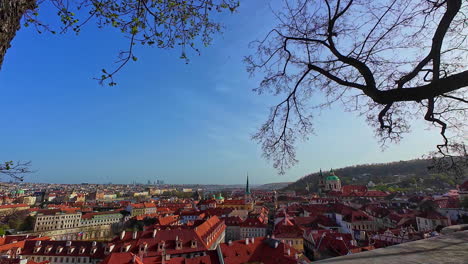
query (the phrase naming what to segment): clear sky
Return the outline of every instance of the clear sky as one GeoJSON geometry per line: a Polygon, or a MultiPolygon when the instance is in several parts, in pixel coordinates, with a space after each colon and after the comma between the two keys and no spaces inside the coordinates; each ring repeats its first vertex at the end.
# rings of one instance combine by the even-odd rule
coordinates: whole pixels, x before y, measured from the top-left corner
{"type": "MultiPolygon", "coordinates": [[[[141,47],[135,51],[140,60],[128,65],[117,77],[118,86],[102,88],[92,77],[99,75],[101,68],[110,68],[119,49],[126,47],[127,41],[119,33],[109,29],[98,29],[90,23],[77,37],[73,33],[62,35],[38,34],[31,28],[22,28],[12,43],[0,72],[0,85],[1,97],[0,160],[31,160],[35,173],[25,179],[36,182],[78,183],[82,182],[105,183],[125,183],[160,179],[170,183],[244,183],[247,171],[253,184],[287,181],[293,181],[320,168],[328,169],[357,164],[383,162],[418,158],[430,151],[440,139],[435,131],[426,131],[423,124],[413,126],[413,133],[400,143],[382,152],[371,130],[360,116],[344,112],[340,106],[336,106],[315,119],[316,135],[300,145],[298,151],[299,164],[282,176],[278,175],[269,162],[262,158],[260,148],[250,137],[267,117],[268,107],[281,99],[258,96],[252,90],[259,83],[247,74],[242,59],[253,51],[248,48],[249,42],[263,37],[275,23],[267,1],[243,1],[237,14],[223,16],[224,34],[217,36],[210,47],[202,49],[202,55],[193,57],[188,65],[179,59],[180,51],[141,47]]],[[[59,19],[47,10],[41,10],[45,21],[59,19]]]]}

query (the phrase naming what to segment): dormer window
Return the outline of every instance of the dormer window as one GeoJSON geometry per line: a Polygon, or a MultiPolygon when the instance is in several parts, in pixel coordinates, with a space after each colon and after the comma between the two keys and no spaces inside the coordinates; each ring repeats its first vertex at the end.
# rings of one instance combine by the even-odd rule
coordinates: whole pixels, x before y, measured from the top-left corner
{"type": "Polygon", "coordinates": [[[176,243],[176,249],[178,250],[182,249],[182,241],[181,240],[177,240],[176,243]]]}
{"type": "Polygon", "coordinates": [[[79,252],[79,254],[84,254],[85,250],[85,247],[80,247],[79,252]]]}
{"type": "Polygon", "coordinates": [[[68,254],[72,254],[75,249],[75,247],[70,247],[68,250],[68,254]]]}
{"type": "Polygon", "coordinates": [[[162,251],[164,249],[165,243],[163,240],[162,242],[158,243],[158,251],[162,251]]]}
{"type": "Polygon", "coordinates": [[[47,246],[45,249],[44,253],[46,254],[50,252],[52,248],[52,246],[47,246]]]}
{"type": "Polygon", "coordinates": [[[139,248],[139,251],[142,252],[146,252],[147,248],[148,245],[145,243],[143,244],[141,244],[139,248]]]}
{"type": "Polygon", "coordinates": [[[58,254],[62,252],[63,248],[64,247],[60,246],[58,247],[57,248],[56,253],[58,254]]]}
{"type": "Polygon", "coordinates": [[[41,247],[42,246],[36,246],[33,251],[34,253],[38,253],[40,251],[41,247]]]}
{"type": "Polygon", "coordinates": [[[97,249],[97,247],[93,247],[91,250],[91,254],[95,254],[97,249]]]}
{"type": "Polygon", "coordinates": [[[115,246],[116,245],[110,244],[112,245],[108,245],[105,249],[105,254],[107,254],[111,253],[113,249],[115,246]]]}
{"type": "Polygon", "coordinates": [[[127,245],[122,248],[122,252],[129,252],[131,245],[129,244],[127,245]]]}
{"type": "Polygon", "coordinates": [[[192,240],[191,243],[191,248],[196,248],[197,246],[197,241],[196,240],[192,240]]]}

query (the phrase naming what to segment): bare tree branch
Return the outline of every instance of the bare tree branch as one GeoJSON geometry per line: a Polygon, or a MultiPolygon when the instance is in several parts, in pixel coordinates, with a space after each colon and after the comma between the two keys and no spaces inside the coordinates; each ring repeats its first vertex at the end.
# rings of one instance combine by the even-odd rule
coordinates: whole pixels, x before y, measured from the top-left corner
{"type": "Polygon", "coordinates": [[[468,86],[468,49],[468,26],[466,22],[468,2],[459,0],[433,1],[405,0],[363,1],[353,0],[300,0],[294,5],[287,1],[285,11],[276,13],[279,23],[264,40],[255,43],[257,54],[246,58],[247,68],[250,73],[260,72],[264,74],[261,84],[255,90],[260,93],[271,92],[277,95],[285,94],[285,99],[273,109],[268,120],[254,137],[263,146],[264,156],[274,161],[274,165],[281,172],[296,161],[293,147],[297,136],[306,137],[313,129],[313,124],[305,122],[307,130],[303,129],[302,116],[308,116],[336,102],[342,102],[347,110],[355,111],[367,117],[367,122],[376,129],[376,135],[384,147],[390,142],[398,142],[409,131],[413,119],[420,118],[440,131],[443,142],[437,145],[437,156],[453,161],[454,166],[468,159],[457,159],[457,155],[464,155],[463,133],[467,127],[467,101],[465,96],[468,86]],[[312,104],[310,98],[320,92],[325,98],[325,102],[312,104]],[[282,142],[284,148],[273,148],[270,146],[282,142]],[[301,101],[300,107],[291,107],[291,103],[301,101]],[[296,93],[299,86],[301,93],[296,93]],[[289,113],[294,109],[293,116],[289,113]]]}

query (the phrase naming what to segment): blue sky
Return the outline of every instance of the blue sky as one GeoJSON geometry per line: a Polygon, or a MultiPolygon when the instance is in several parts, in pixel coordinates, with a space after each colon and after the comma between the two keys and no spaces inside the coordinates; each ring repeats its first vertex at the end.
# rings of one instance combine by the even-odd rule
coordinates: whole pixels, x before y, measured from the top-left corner
{"type": "MultiPolygon", "coordinates": [[[[163,50],[139,46],[135,51],[140,60],[128,65],[117,77],[118,86],[102,87],[92,78],[100,74],[100,68],[110,68],[118,51],[127,45],[127,41],[117,32],[107,29],[98,29],[90,24],[78,37],[71,33],[63,35],[38,34],[31,28],[21,28],[8,51],[0,73],[0,88],[2,100],[0,111],[2,118],[0,160],[31,160],[35,173],[26,177],[26,181],[68,183],[92,182],[99,183],[123,183],[161,179],[169,183],[244,183],[247,171],[253,184],[295,180],[320,168],[335,168],[351,165],[417,158],[431,150],[439,140],[436,131],[424,131],[425,126],[416,124],[406,139],[382,152],[371,130],[361,118],[336,106],[315,118],[316,134],[298,146],[299,164],[282,176],[277,174],[269,162],[262,158],[260,147],[249,138],[267,117],[268,107],[281,99],[255,95],[251,90],[259,83],[247,74],[242,59],[253,51],[248,48],[248,42],[263,37],[275,23],[267,1],[244,1],[237,14],[223,16],[224,34],[216,36],[211,47],[202,49],[202,56],[192,56],[189,65],[178,59],[181,50],[163,50]]],[[[58,18],[41,9],[45,21],[58,18]]]]}

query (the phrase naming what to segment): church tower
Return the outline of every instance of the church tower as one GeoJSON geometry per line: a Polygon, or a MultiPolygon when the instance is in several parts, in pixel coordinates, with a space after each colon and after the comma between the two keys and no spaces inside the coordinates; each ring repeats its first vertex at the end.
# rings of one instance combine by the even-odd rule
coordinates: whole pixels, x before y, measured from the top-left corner
{"type": "Polygon", "coordinates": [[[247,173],[247,176],[246,185],[244,197],[246,202],[250,202],[251,200],[251,194],[249,184],[249,178],[247,173]]]}
{"type": "Polygon", "coordinates": [[[335,174],[332,168],[330,171],[330,175],[326,178],[325,183],[325,190],[328,191],[340,191],[341,189],[341,181],[339,177],[335,175],[335,174]]]}
{"type": "Polygon", "coordinates": [[[321,169],[320,168],[319,177],[319,181],[318,185],[319,193],[322,193],[325,189],[325,178],[323,174],[321,169]]]}

